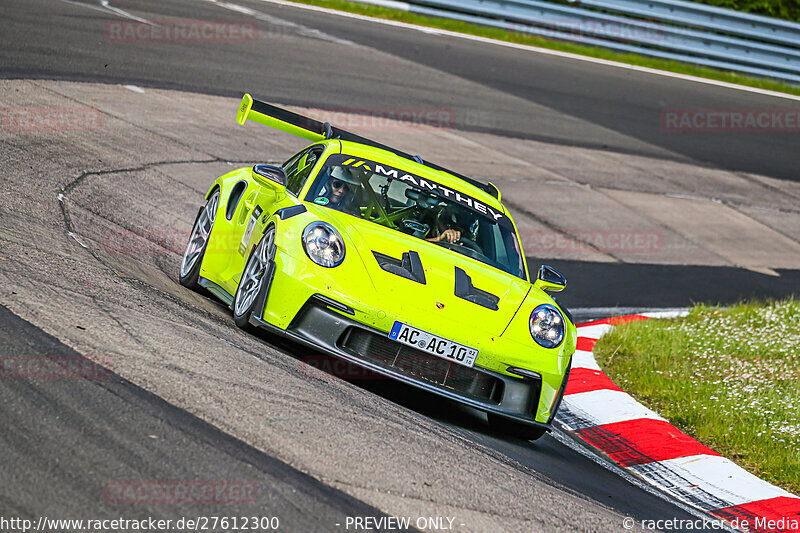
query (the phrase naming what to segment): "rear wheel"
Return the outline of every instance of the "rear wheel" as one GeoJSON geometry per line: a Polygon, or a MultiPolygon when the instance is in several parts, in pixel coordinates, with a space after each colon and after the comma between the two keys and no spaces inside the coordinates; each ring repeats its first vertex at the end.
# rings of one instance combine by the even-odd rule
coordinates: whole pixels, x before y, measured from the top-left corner
{"type": "Polygon", "coordinates": [[[491,413],[487,413],[490,427],[496,432],[510,436],[526,440],[537,440],[546,433],[546,429],[539,426],[533,426],[517,422],[501,416],[491,413]]]}
{"type": "Polygon", "coordinates": [[[237,326],[244,329],[248,329],[250,317],[255,310],[256,303],[260,300],[260,296],[268,291],[271,280],[271,273],[273,266],[276,249],[275,244],[275,226],[270,226],[264,234],[261,240],[251,254],[245,268],[234,298],[233,309],[234,320],[237,326]]]}
{"type": "Polygon", "coordinates": [[[219,205],[220,192],[217,188],[208,200],[205,206],[199,214],[196,220],[182,259],[179,274],[179,280],[182,285],[196,291],[199,287],[198,281],[200,269],[214,223],[219,205]]]}

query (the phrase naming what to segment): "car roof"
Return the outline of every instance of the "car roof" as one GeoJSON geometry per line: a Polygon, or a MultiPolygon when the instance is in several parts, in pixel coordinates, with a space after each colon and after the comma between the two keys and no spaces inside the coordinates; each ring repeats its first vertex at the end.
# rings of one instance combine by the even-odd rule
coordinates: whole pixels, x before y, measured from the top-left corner
{"type": "Polygon", "coordinates": [[[356,142],[333,139],[326,142],[333,143],[339,143],[343,154],[368,159],[398,168],[425,178],[429,178],[441,184],[477,199],[485,204],[501,211],[507,216],[510,216],[502,202],[482,188],[475,185],[447,171],[433,168],[425,164],[398,155],[390,151],[356,142]]]}

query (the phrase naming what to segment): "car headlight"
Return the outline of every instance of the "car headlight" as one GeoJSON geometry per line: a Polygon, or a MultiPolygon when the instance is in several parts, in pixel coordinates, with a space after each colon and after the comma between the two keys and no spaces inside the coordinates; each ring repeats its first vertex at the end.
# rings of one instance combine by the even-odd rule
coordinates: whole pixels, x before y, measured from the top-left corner
{"type": "Polygon", "coordinates": [[[542,304],[535,308],[530,317],[529,325],[531,334],[534,340],[540,345],[546,348],[555,348],[562,342],[565,332],[565,322],[563,317],[559,310],[554,306],[550,304],[542,304]]]}
{"type": "Polygon", "coordinates": [[[304,230],[302,237],[303,246],[306,253],[312,261],[321,266],[329,268],[335,267],[342,263],[345,256],[345,247],[343,239],[336,229],[328,223],[320,221],[310,223],[304,230]]]}

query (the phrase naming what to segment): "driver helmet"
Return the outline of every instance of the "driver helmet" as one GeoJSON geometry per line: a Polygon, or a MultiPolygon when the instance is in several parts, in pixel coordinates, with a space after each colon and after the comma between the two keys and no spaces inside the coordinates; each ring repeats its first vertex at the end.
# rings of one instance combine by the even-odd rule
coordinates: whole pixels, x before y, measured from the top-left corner
{"type": "Polygon", "coordinates": [[[351,190],[361,185],[353,170],[342,166],[337,166],[333,168],[330,177],[330,181],[333,186],[333,182],[338,181],[346,183],[349,185],[351,190]]]}

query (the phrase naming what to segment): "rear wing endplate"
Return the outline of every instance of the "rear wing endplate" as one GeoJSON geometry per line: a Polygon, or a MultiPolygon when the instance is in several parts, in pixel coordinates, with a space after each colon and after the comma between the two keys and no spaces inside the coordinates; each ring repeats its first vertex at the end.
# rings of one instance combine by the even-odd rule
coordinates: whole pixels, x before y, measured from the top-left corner
{"type": "Polygon", "coordinates": [[[331,138],[326,136],[326,129],[331,127],[318,121],[272,105],[253,99],[251,95],[245,94],[239,107],[236,119],[241,126],[248,120],[270,127],[313,142],[331,138]]]}

